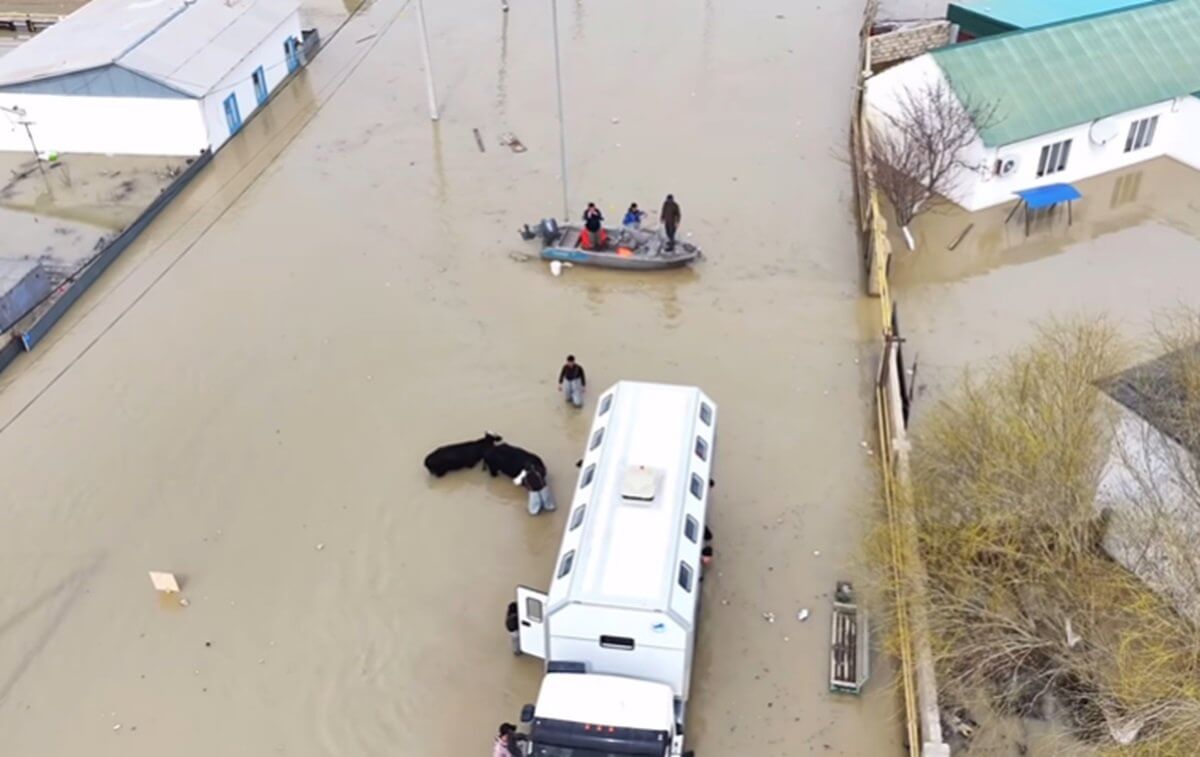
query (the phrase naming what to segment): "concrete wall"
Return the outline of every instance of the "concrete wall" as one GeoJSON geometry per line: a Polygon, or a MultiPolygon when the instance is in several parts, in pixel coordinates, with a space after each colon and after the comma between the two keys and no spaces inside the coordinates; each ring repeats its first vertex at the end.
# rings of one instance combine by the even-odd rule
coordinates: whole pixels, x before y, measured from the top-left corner
{"type": "Polygon", "coordinates": [[[230,71],[203,101],[203,117],[209,144],[214,150],[231,136],[224,109],[224,100],[232,94],[236,96],[242,123],[246,121],[251,113],[259,107],[251,75],[261,65],[267,81],[268,93],[273,92],[288,74],[284,44],[288,37],[296,38],[298,49],[301,42],[301,28],[299,15],[297,11],[291,15],[230,71]]]}
{"type": "MultiPolygon", "coordinates": [[[[950,43],[951,24],[947,21],[939,20],[919,25],[902,27],[890,32],[872,36],[870,40],[870,61],[872,68],[882,65],[910,59],[918,56],[932,49],[944,46],[950,43]]],[[[889,23],[883,20],[881,24],[889,23]]]]}
{"type": "MultiPolygon", "coordinates": [[[[1190,96],[1135,109],[1100,121],[1111,121],[1113,137],[1103,144],[1093,137],[1104,129],[1090,122],[998,148],[985,146],[978,138],[964,153],[963,160],[967,167],[956,176],[950,199],[968,210],[977,210],[1013,200],[1017,191],[1055,183],[1069,183],[1165,155],[1174,157],[1200,168],[1200,101],[1190,96]],[[1036,175],[1042,146],[1072,139],[1068,163],[1063,171],[1040,177],[1036,175]],[[1127,153],[1123,150],[1131,123],[1155,115],[1160,116],[1152,145],[1127,153]],[[1017,168],[1005,177],[995,174],[996,161],[1016,159],[1017,168]]],[[[906,90],[918,91],[929,82],[945,81],[941,70],[928,54],[873,76],[867,83],[868,112],[873,124],[886,128],[887,121],[883,114],[897,112],[899,99],[906,90]]]]}
{"type": "MultiPolygon", "coordinates": [[[[198,100],[186,98],[75,97],[56,95],[11,93],[0,95],[0,107],[19,107],[25,111],[38,147],[42,151],[144,155],[196,155],[209,144],[198,100]]],[[[30,142],[17,117],[0,111],[0,151],[30,152],[30,142]]]]}

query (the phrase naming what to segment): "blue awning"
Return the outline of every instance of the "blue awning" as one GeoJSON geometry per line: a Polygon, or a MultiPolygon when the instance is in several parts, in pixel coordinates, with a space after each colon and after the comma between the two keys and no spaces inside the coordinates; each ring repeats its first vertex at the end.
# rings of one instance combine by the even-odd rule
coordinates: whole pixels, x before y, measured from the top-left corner
{"type": "Polygon", "coordinates": [[[1029,209],[1036,210],[1061,203],[1081,198],[1081,194],[1073,185],[1058,183],[1016,192],[1029,209]]]}

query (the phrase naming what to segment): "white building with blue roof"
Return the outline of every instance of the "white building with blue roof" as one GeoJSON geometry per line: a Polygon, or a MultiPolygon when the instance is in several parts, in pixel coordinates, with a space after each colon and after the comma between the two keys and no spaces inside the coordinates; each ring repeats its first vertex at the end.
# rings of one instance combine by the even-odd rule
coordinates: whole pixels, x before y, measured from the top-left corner
{"type": "Polygon", "coordinates": [[[943,84],[964,104],[994,108],[995,117],[977,126],[975,140],[964,152],[949,198],[968,210],[977,210],[1017,199],[1017,193],[1057,184],[1066,184],[1166,155],[1200,170],[1200,101],[1193,93],[1200,92],[1200,0],[1161,0],[1140,6],[1029,29],[1013,31],[938,49],[868,78],[865,97],[868,117],[874,128],[889,129],[907,94],[943,84]]]}
{"type": "Polygon", "coordinates": [[[94,0],[0,59],[0,151],[30,151],[30,135],[40,151],[150,155],[192,155],[223,144],[301,63],[301,24],[297,0],[94,0]]]}

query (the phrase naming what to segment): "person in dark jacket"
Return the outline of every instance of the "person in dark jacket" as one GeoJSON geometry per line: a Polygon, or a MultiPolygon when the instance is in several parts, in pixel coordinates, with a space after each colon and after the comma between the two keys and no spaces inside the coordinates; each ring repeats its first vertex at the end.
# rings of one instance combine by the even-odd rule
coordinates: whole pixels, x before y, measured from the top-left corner
{"type": "Polygon", "coordinates": [[[506,629],[509,633],[512,645],[513,654],[519,656],[521,653],[520,647],[519,624],[519,615],[517,602],[514,601],[509,603],[506,611],[506,629]]]}
{"type": "Polygon", "coordinates": [[[607,235],[602,225],[604,218],[599,208],[593,203],[588,203],[583,215],[583,219],[585,227],[581,234],[581,245],[584,250],[598,250],[603,249],[607,242],[607,235]]]}
{"type": "Polygon", "coordinates": [[[530,515],[537,515],[544,510],[550,512],[554,511],[556,507],[545,475],[540,472],[537,467],[532,464],[527,464],[524,470],[514,479],[515,483],[525,488],[528,493],[528,510],[530,515]]]}
{"type": "Polygon", "coordinates": [[[583,406],[583,397],[586,384],[586,377],[583,367],[576,362],[574,355],[568,355],[565,363],[562,367],[558,379],[558,388],[564,395],[564,400],[579,408],[583,406]]]}
{"type": "Polygon", "coordinates": [[[675,237],[681,218],[681,211],[672,194],[668,194],[663,204],[660,216],[661,221],[664,227],[668,239],[667,250],[673,250],[675,243],[675,237]]]}

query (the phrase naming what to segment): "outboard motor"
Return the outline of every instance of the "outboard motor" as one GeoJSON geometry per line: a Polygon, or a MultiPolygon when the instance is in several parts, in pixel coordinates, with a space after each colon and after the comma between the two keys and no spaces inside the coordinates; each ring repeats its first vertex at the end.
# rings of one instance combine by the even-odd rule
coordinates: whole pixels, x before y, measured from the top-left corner
{"type": "Polygon", "coordinates": [[[538,230],[545,244],[550,245],[557,241],[561,235],[561,231],[557,221],[553,218],[543,219],[539,225],[538,230]]]}
{"type": "Polygon", "coordinates": [[[555,219],[552,218],[548,219],[544,219],[537,225],[536,229],[531,229],[529,225],[525,224],[519,232],[523,240],[530,241],[538,237],[542,239],[544,244],[551,245],[559,239],[562,233],[561,229],[555,219]]]}

